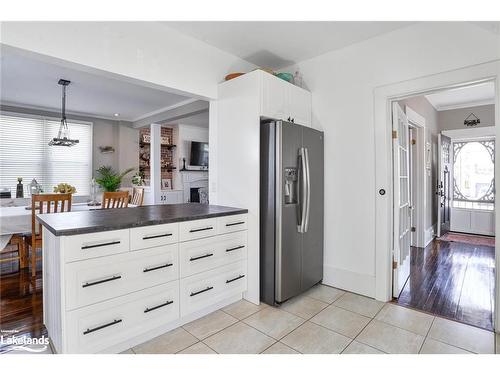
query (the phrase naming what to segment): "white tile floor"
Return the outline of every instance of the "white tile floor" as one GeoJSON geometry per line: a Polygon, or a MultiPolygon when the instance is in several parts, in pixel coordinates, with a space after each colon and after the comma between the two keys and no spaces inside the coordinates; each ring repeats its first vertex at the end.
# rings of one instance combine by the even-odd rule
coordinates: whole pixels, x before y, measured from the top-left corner
{"type": "Polygon", "coordinates": [[[385,304],[372,299],[322,285],[318,285],[306,293],[289,301],[278,308],[265,305],[256,306],[246,301],[241,301],[124,352],[128,354],[136,353],[223,354],[235,353],[246,354],[254,353],[275,354],[319,353],[363,354],[404,353],[438,354],[492,353],[500,351],[500,335],[487,331],[392,304],[385,304]]]}

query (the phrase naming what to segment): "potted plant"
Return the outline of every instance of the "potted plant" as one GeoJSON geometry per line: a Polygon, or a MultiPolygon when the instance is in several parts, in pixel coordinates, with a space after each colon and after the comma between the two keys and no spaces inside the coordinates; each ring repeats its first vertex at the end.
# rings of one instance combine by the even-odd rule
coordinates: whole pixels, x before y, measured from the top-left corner
{"type": "Polygon", "coordinates": [[[106,192],[113,192],[117,191],[121,184],[123,177],[134,170],[133,168],[127,169],[121,173],[116,172],[111,166],[102,166],[96,170],[98,176],[95,180],[98,185],[106,192]]]}
{"type": "Polygon", "coordinates": [[[132,182],[131,180],[133,186],[142,186],[143,182],[143,175],[142,177],[141,172],[137,172],[132,178],[132,182]]]}

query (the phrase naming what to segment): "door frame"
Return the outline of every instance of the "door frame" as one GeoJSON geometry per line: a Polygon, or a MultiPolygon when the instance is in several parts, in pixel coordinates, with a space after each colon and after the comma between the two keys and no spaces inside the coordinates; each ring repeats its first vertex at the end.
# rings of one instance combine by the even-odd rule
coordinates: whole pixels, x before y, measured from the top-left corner
{"type": "MultiPolygon", "coordinates": [[[[495,87],[495,136],[500,140],[500,59],[489,62],[475,65],[396,83],[374,88],[374,123],[375,145],[375,237],[375,296],[377,300],[388,301],[392,299],[392,239],[393,225],[392,208],[393,202],[392,179],[392,111],[391,102],[415,96],[423,95],[441,91],[452,88],[463,87],[484,82],[493,82],[495,87]]],[[[498,331],[500,320],[500,244],[497,244],[495,250],[495,262],[496,266],[495,279],[496,292],[494,326],[498,331]]],[[[495,201],[495,233],[500,233],[500,200],[495,201]]],[[[495,163],[495,175],[500,175],[500,163],[495,163]]],[[[500,148],[495,149],[495,159],[500,161],[500,148]]]]}
{"type": "Polygon", "coordinates": [[[416,194],[412,194],[412,199],[415,198],[416,204],[412,201],[416,215],[415,225],[416,227],[416,247],[423,247],[427,246],[425,236],[426,231],[425,224],[425,216],[426,202],[425,198],[426,192],[426,187],[425,189],[427,179],[426,174],[425,158],[426,146],[425,136],[426,132],[426,121],[424,117],[419,114],[406,104],[405,107],[405,111],[410,127],[414,129],[416,133],[416,151],[411,154],[416,160],[416,167],[414,172],[412,169],[411,177],[413,181],[411,182],[415,188],[416,194]]]}

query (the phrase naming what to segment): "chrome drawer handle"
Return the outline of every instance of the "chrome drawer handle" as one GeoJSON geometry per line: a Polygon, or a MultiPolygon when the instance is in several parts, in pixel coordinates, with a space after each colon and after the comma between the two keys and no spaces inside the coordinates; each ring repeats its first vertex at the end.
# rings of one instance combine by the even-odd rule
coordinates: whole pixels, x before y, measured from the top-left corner
{"type": "Polygon", "coordinates": [[[122,242],[120,241],[111,241],[113,242],[109,242],[92,245],[86,245],[81,247],[82,250],[99,247],[113,245],[119,244],[122,242]]]}
{"type": "Polygon", "coordinates": [[[245,275],[239,275],[239,276],[232,279],[226,280],[226,284],[236,281],[245,277],[245,275]]]}
{"type": "Polygon", "coordinates": [[[226,248],[226,252],[229,252],[244,248],[245,248],[245,245],[241,245],[239,246],[227,249],[226,248]]]}
{"type": "Polygon", "coordinates": [[[213,287],[208,287],[204,289],[196,292],[193,292],[189,295],[192,297],[197,295],[208,291],[213,289],[213,287]]]}
{"type": "Polygon", "coordinates": [[[122,322],[122,319],[115,319],[114,321],[97,327],[92,329],[88,329],[82,333],[85,335],[111,326],[122,322]]]}
{"type": "Polygon", "coordinates": [[[210,257],[214,255],[213,253],[210,253],[200,256],[190,258],[190,261],[194,261],[205,258],[210,257]]]}
{"type": "Polygon", "coordinates": [[[144,240],[159,238],[163,237],[167,237],[172,236],[172,233],[166,233],[164,234],[154,235],[148,236],[144,236],[143,239],[144,240]]]}
{"type": "Polygon", "coordinates": [[[227,222],[226,227],[237,225],[240,225],[246,223],[243,221],[239,221],[241,222],[228,223],[227,222]]]}
{"type": "Polygon", "coordinates": [[[174,265],[172,263],[168,263],[163,265],[147,268],[144,268],[143,271],[144,273],[149,272],[160,269],[169,267],[174,265]]]}
{"type": "Polygon", "coordinates": [[[100,280],[98,281],[91,282],[87,282],[81,286],[83,287],[81,288],[85,288],[87,287],[97,285],[103,283],[112,281],[117,280],[122,278],[122,276],[116,275],[118,276],[113,276],[109,278],[100,280]]]}
{"type": "Polygon", "coordinates": [[[214,229],[213,228],[212,226],[203,228],[195,229],[191,229],[189,232],[191,233],[203,231],[210,230],[214,229]]]}
{"type": "Polygon", "coordinates": [[[144,311],[144,313],[147,313],[152,311],[169,305],[173,303],[173,301],[167,301],[167,302],[153,307],[151,308],[146,308],[144,311]]]}

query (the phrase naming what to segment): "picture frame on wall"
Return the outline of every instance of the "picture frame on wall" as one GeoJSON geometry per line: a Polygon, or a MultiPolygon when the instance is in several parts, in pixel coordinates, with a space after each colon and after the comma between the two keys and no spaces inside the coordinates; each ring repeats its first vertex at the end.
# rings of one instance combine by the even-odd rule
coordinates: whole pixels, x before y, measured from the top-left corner
{"type": "Polygon", "coordinates": [[[163,190],[167,190],[172,189],[172,179],[168,178],[166,179],[162,179],[161,182],[161,189],[163,190]]]}

